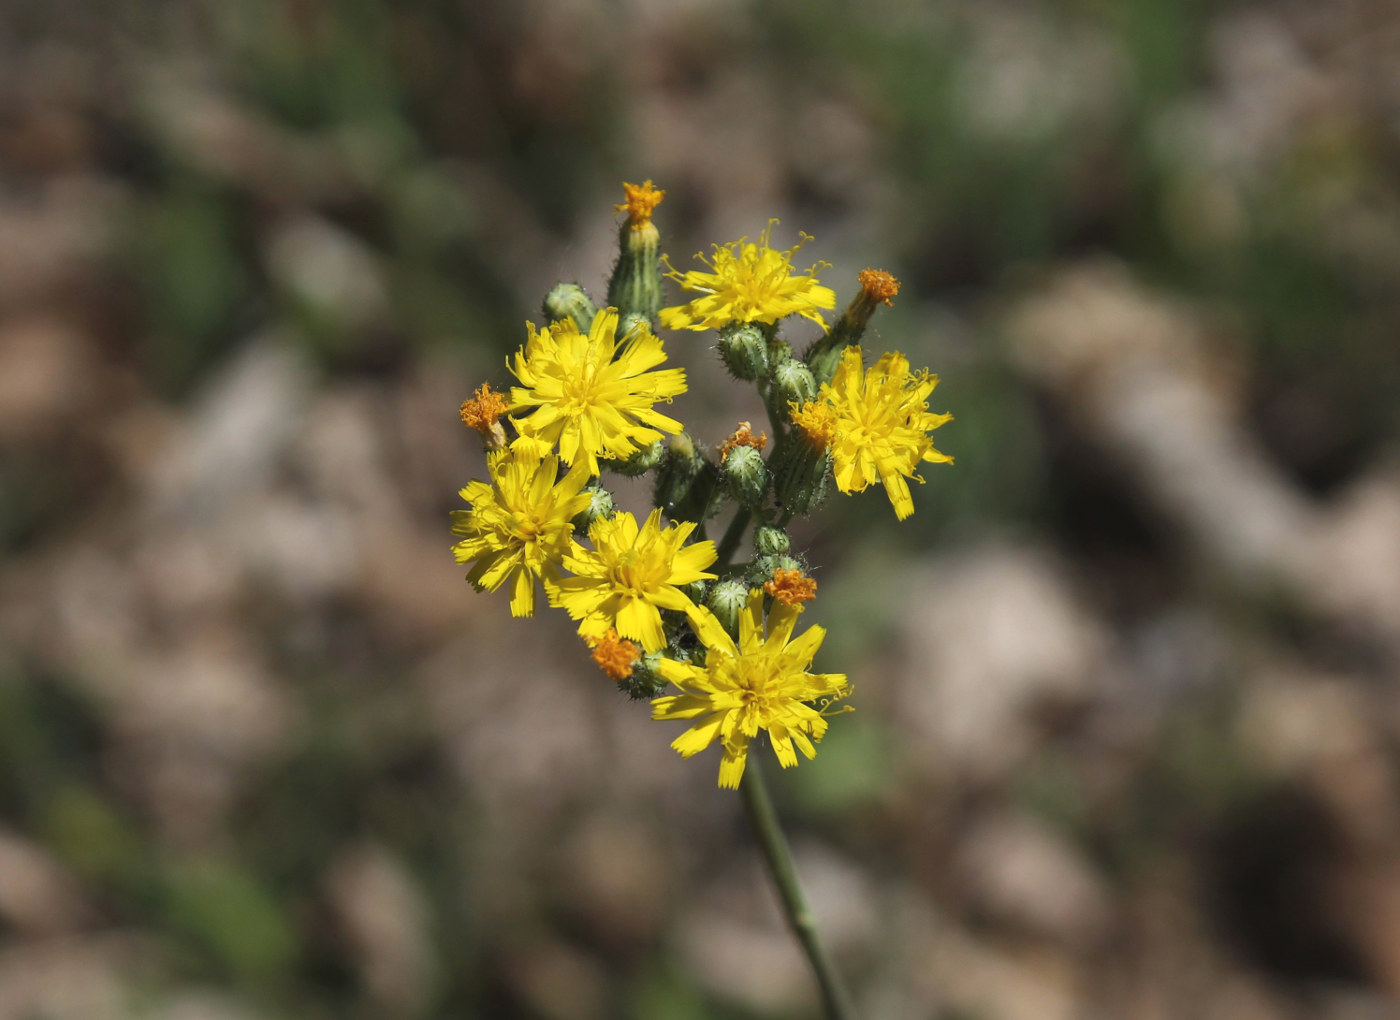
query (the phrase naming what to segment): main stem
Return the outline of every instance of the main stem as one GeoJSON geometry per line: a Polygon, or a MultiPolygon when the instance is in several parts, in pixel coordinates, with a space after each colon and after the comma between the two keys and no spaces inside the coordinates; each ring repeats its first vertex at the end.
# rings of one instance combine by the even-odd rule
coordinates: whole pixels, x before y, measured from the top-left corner
{"type": "Polygon", "coordinates": [[[786,918],[802,948],[818,981],[827,1015],[832,1020],[854,1020],[855,1014],[843,985],[820,940],[814,917],[802,891],[787,843],[775,811],[756,755],[750,755],[740,785],[741,794],[749,820],[757,836],[771,877],[778,891],[786,918]]]}
{"type": "MultiPolygon", "coordinates": [[[[829,1020],[855,1020],[855,1014],[843,985],[820,940],[815,921],[800,885],[787,843],[768,792],[757,755],[749,755],[740,789],[747,816],[757,837],[770,875],[778,891],[781,905],[789,925],[803,950],[817,979],[829,1020]]],[[[752,518],[752,510],[742,506],[736,513],[719,544],[714,569],[719,573],[728,568],[740,541],[752,518]]]]}

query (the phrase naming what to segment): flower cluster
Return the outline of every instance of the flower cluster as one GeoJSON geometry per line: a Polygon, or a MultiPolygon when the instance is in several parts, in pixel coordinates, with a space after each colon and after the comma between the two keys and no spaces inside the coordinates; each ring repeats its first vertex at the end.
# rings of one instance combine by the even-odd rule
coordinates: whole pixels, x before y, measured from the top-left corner
{"type": "Polygon", "coordinates": [[[831,714],[849,710],[847,676],[810,671],[826,631],[817,625],[797,634],[798,619],[818,589],[786,533],[789,522],[819,505],[831,480],[842,493],[857,493],[879,480],[901,521],[915,509],[908,483],[921,463],[949,463],[929,434],[951,418],[927,409],[937,377],[912,370],[903,355],[890,352],[865,369],[860,342],[873,313],[898,293],[900,283],[888,272],[864,270],[849,306],[829,327],[821,312],[835,308],[835,293],[816,279],[824,264],[795,272],[792,250],[769,246],[773,223],[753,242],[717,246],[703,271],[677,272],[660,254],[654,212],[666,193],[648,182],[625,186],[619,257],[601,310],[578,284],[559,284],[545,299],[546,326],[526,325],[527,340],[507,366],[518,384],[499,391],[484,382],[461,408],[461,419],[484,440],[488,481],[472,481],[460,492],[469,509],[453,512],[454,555],[478,591],[509,587],[512,615],[532,616],[541,586],[549,604],[571,616],[597,667],[632,697],[651,699],[654,719],[693,722],[671,745],[685,758],[720,744],[719,786],[738,787],[752,742],[764,734],[783,767],[814,756],[831,714]],[[656,323],[671,329],[717,330],[720,357],[736,377],[754,383],[769,417],[767,432],[743,422],[718,447],[704,447],[658,407],[687,391],[684,369],[669,368],[656,323]],[[653,508],[644,521],[614,508],[604,473],[653,477],[653,508]],[[794,316],[820,324],[823,331],[798,358],[778,332],[779,323],[794,316]],[[670,278],[698,296],[687,304],[663,308],[661,263],[670,278]],[[733,505],[727,528],[718,544],[706,537],[707,523],[733,505]],[[751,553],[738,556],[751,524],[751,553]]]}

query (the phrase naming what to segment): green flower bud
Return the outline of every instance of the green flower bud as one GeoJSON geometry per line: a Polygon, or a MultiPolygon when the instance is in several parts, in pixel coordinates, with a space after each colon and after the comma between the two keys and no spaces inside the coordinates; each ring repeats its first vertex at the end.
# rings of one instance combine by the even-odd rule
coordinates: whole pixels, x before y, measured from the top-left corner
{"type": "Polygon", "coordinates": [[[819,341],[803,355],[816,383],[829,383],[833,377],[846,347],[838,345],[830,345],[819,341]]]}
{"type": "Polygon", "coordinates": [[[613,498],[609,491],[597,485],[589,485],[581,491],[589,497],[589,504],[571,520],[576,531],[586,532],[589,526],[598,519],[610,519],[615,512],[613,498]]]}
{"type": "Polygon", "coordinates": [[[728,453],[723,462],[722,469],[730,494],[743,506],[755,507],[762,501],[768,487],[768,473],[760,451],[750,446],[737,446],[728,453]]]}
{"type": "Polygon", "coordinates": [[[753,562],[746,577],[753,586],[760,586],[772,579],[775,573],[781,569],[794,570],[802,570],[802,565],[798,560],[790,556],[781,554],[775,554],[757,557],[753,562]]]}
{"type": "Polygon", "coordinates": [[[651,188],[649,182],[642,186],[626,185],[628,201],[617,208],[628,210],[628,218],[621,226],[619,236],[619,257],[608,286],[608,304],[617,308],[621,317],[631,314],[640,315],[649,322],[654,319],[662,304],[663,298],[659,260],[659,233],[651,218],[651,213],[664,195],[663,191],[651,188]]]}
{"type": "Polygon", "coordinates": [[[660,652],[644,653],[633,667],[630,676],[616,682],[618,688],[634,700],[648,700],[662,695],[666,690],[667,682],[656,669],[664,656],[660,652]]]}
{"type": "Polygon", "coordinates": [[[718,510],[722,495],[719,472],[716,466],[699,453],[692,438],[685,432],[671,438],[666,446],[665,456],[657,472],[652,502],[673,520],[702,522],[718,510]]]}
{"type": "Polygon", "coordinates": [[[826,334],[816,340],[803,355],[818,384],[830,382],[840,362],[844,348],[859,343],[872,316],[880,304],[890,305],[900,289],[900,282],[889,273],[868,268],[857,275],[860,288],[843,314],[826,334]]]}
{"type": "Polygon", "coordinates": [[[549,322],[571,319],[582,334],[587,335],[597,311],[595,304],[580,285],[576,283],[560,283],[553,288],[545,298],[543,304],[543,313],[549,322]]]}
{"type": "Polygon", "coordinates": [[[826,449],[809,441],[801,429],[783,435],[769,465],[774,477],[774,494],[779,505],[791,515],[805,514],[818,505],[825,497],[827,480],[830,470],[831,457],[826,449]]]}
{"type": "Polygon", "coordinates": [[[682,586],[681,590],[691,601],[697,604],[703,604],[709,588],[709,583],[704,580],[698,580],[682,586]]]}
{"type": "Polygon", "coordinates": [[[628,477],[637,477],[655,468],[661,464],[666,454],[666,444],[660,439],[652,444],[639,450],[626,460],[607,460],[602,463],[609,470],[628,477]]]}
{"type": "Polygon", "coordinates": [[[773,380],[780,407],[792,403],[801,405],[816,398],[818,388],[812,373],[807,366],[800,361],[790,358],[775,365],[773,372],[773,380]]]}
{"type": "Polygon", "coordinates": [[[738,637],[740,616],[747,604],[749,596],[749,586],[739,580],[726,580],[717,583],[711,591],[707,602],[708,606],[731,636],[738,637]]]}
{"type": "Polygon", "coordinates": [[[769,368],[768,343],[760,328],[750,324],[732,324],[721,329],[718,347],[722,360],[731,373],[738,379],[752,381],[767,376],[769,368]]]}
{"type": "Polygon", "coordinates": [[[633,312],[620,316],[615,335],[619,344],[632,335],[635,331],[640,330],[651,333],[652,327],[651,321],[641,314],[633,312]]]}
{"type": "Polygon", "coordinates": [[[761,556],[783,554],[787,553],[790,548],[790,541],[786,533],[780,528],[770,525],[759,525],[755,530],[753,539],[755,552],[761,556]]]}

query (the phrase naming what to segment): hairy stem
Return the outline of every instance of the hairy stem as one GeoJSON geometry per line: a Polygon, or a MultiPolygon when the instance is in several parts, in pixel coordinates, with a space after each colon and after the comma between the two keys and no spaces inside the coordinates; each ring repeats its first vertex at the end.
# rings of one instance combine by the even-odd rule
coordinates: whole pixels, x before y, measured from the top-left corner
{"type": "Polygon", "coordinates": [[[728,568],[740,541],[751,519],[752,511],[746,507],[740,507],[737,511],[721,540],[717,549],[717,557],[714,567],[715,572],[719,573],[728,568]]]}

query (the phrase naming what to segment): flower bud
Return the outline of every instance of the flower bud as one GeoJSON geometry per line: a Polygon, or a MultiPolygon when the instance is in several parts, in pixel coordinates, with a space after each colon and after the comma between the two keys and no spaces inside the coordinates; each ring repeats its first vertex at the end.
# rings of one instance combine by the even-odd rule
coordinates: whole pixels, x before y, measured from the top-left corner
{"type": "Polygon", "coordinates": [[[576,283],[560,283],[555,286],[543,300],[543,313],[549,322],[571,319],[582,334],[587,335],[597,311],[595,304],[580,285],[576,283]]]}
{"type": "Polygon", "coordinates": [[[651,320],[636,311],[620,315],[619,321],[615,335],[619,344],[630,337],[639,330],[650,334],[652,327],[651,320]]]}
{"type": "Polygon", "coordinates": [[[589,497],[589,501],[583,510],[571,520],[576,531],[585,532],[593,522],[599,519],[610,519],[615,512],[613,498],[609,491],[597,485],[588,485],[581,492],[589,497]]]}
{"type": "Polygon", "coordinates": [[[813,343],[803,355],[818,384],[829,382],[834,375],[846,347],[859,343],[872,316],[880,304],[890,305],[900,289],[900,282],[890,273],[869,268],[858,273],[859,290],[841,316],[828,332],[813,343]]]}
{"type": "Polygon", "coordinates": [[[674,520],[702,522],[718,510],[721,489],[718,469],[699,453],[692,438],[685,432],[672,437],[666,445],[664,458],[657,471],[652,504],[661,508],[666,515],[674,520]]]}
{"type": "Polygon", "coordinates": [[[634,700],[648,700],[662,695],[666,690],[667,682],[656,669],[664,656],[659,652],[644,653],[633,665],[630,675],[617,681],[617,688],[634,700]]]}
{"type": "Polygon", "coordinates": [[[826,493],[826,483],[830,468],[831,457],[825,446],[810,441],[799,428],[785,435],[775,450],[771,464],[774,480],[774,492],[777,503],[790,515],[804,514],[820,504],[826,493]]]}
{"type": "Polygon", "coordinates": [[[718,347],[722,360],[731,373],[738,379],[752,381],[766,376],[769,369],[768,342],[759,327],[749,324],[731,324],[721,330],[718,347]]]}
{"type": "Polygon", "coordinates": [[[817,386],[812,373],[807,366],[800,361],[789,358],[776,365],[773,371],[773,380],[780,406],[793,403],[800,405],[816,398],[817,386]]]}
{"type": "Polygon", "coordinates": [[[619,235],[619,258],[609,283],[608,304],[616,308],[624,319],[629,313],[640,315],[649,322],[655,317],[661,306],[663,298],[659,260],[659,232],[651,220],[652,211],[665,195],[663,190],[653,188],[649,180],[642,185],[624,184],[626,202],[617,206],[618,211],[627,211],[628,217],[621,227],[619,235]]]}
{"type": "Polygon", "coordinates": [[[729,491],[735,500],[742,505],[751,508],[758,506],[762,501],[768,487],[768,474],[761,452],[750,446],[739,446],[730,451],[723,462],[722,469],[729,491]]]}
{"type": "Polygon", "coordinates": [[[755,530],[753,538],[755,552],[761,556],[784,554],[790,550],[790,540],[783,529],[770,525],[758,525],[755,530]]]}
{"type": "Polygon", "coordinates": [[[801,573],[801,565],[799,561],[788,555],[776,554],[757,557],[753,562],[747,575],[747,579],[755,586],[762,586],[772,580],[779,570],[796,571],[801,573]]]}
{"type": "Polygon", "coordinates": [[[628,477],[637,477],[655,468],[661,464],[666,454],[666,444],[661,439],[637,451],[625,460],[608,460],[603,462],[607,469],[628,477]]]}
{"type": "Polygon", "coordinates": [[[737,637],[739,632],[739,619],[747,604],[749,597],[749,587],[739,580],[725,580],[716,584],[710,593],[707,605],[731,636],[737,637]]]}

